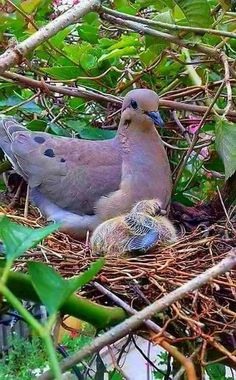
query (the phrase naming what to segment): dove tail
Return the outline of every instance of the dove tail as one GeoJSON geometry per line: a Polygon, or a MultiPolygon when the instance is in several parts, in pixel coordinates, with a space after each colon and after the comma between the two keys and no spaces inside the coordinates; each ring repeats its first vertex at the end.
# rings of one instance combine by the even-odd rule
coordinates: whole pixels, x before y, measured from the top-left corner
{"type": "Polygon", "coordinates": [[[13,153],[11,147],[12,142],[14,133],[21,130],[25,130],[26,129],[22,126],[11,117],[6,117],[2,115],[0,115],[0,147],[8,158],[18,173],[21,174],[21,170],[13,153]]]}

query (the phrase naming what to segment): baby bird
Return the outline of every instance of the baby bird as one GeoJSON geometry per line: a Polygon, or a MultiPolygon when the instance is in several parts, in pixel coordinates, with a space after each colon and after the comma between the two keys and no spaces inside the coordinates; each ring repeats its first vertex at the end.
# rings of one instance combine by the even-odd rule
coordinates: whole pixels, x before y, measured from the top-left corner
{"type": "Polygon", "coordinates": [[[160,207],[160,203],[158,199],[154,199],[150,200],[143,200],[139,202],[132,208],[130,213],[107,220],[98,226],[93,233],[91,239],[91,248],[94,253],[106,255],[121,255],[125,253],[144,253],[155,246],[157,243],[168,244],[175,242],[177,238],[176,232],[174,227],[167,217],[163,216],[163,212],[160,207]]]}

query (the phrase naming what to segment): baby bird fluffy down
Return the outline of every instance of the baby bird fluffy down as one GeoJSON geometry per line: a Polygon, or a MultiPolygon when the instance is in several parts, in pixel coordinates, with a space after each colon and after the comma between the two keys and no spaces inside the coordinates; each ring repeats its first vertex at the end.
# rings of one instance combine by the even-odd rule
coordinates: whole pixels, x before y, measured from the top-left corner
{"type": "Polygon", "coordinates": [[[168,244],[175,242],[177,238],[176,232],[174,227],[167,217],[161,215],[161,210],[159,201],[156,199],[151,200],[143,200],[137,203],[132,209],[130,213],[113,218],[106,221],[99,225],[93,233],[91,239],[91,247],[93,252],[97,254],[108,255],[122,255],[126,253],[144,253],[155,246],[157,243],[168,244]]]}

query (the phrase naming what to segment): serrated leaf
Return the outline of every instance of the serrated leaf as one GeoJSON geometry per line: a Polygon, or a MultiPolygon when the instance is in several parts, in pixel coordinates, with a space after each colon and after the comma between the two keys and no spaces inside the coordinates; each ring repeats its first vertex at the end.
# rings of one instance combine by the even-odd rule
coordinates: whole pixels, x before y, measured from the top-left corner
{"type": "Polygon", "coordinates": [[[226,180],[233,175],[236,170],[236,124],[233,123],[226,120],[220,120],[216,125],[216,139],[215,141],[216,145],[216,149],[224,163],[225,173],[226,180]]]}
{"type": "Polygon", "coordinates": [[[190,26],[203,27],[210,27],[214,21],[212,16],[211,15],[211,10],[209,4],[207,0],[174,0],[174,1],[179,7],[182,11],[188,21],[190,26]]]}
{"type": "Polygon", "coordinates": [[[6,260],[9,261],[13,261],[20,256],[29,249],[34,247],[41,241],[50,234],[55,231],[59,228],[60,224],[52,224],[46,227],[34,229],[12,222],[6,216],[2,216],[0,220],[0,237],[4,244],[6,260]]]}
{"type": "Polygon", "coordinates": [[[34,287],[40,299],[45,306],[49,314],[51,315],[56,313],[71,294],[89,282],[94,278],[101,269],[104,264],[104,259],[100,259],[93,263],[90,268],[81,275],[68,280],[63,279],[54,269],[50,267],[45,264],[37,262],[29,262],[28,265],[29,273],[34,287]]]}

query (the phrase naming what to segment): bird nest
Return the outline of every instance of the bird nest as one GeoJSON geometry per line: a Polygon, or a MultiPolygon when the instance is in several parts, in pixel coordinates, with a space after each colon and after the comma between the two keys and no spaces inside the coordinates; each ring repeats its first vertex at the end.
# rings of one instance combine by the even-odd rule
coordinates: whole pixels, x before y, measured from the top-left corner
{"type": "MultiPolygon", "coordinates": [[[[97,281],[135,309],[139,310],[170,292],[214,265],[223,259],[230,250],[236,246],[235,232],[236,223],[229,228],[225,219],[207,228],[200,228],[190,233],[186,233],[175,243],[167,247],[157,247],[154,251],[138,257],[106,257],[105,265],[97,277],[97,281]]],[[[233,353],[236,347],[236,306],[236,271],[232,271],[214,279],[196,291],[187,294],[180,300],[158,315],[156,321],[167,332],[175,336],[173,343],[185,343],[201,350],[201,359],[204,363],[206,350],[211,347],[218,351],[219,356],[228,359],[236,365],[236,358],[233,353]]],[[[54,267],[63,277],[69,277],[80,273],[96,260],[97,256],[90,251],[88,242],[79,242],[74,240],[62,233],[55,233],[44,240],[42,244],[19,259],[15,265],[15,270],[26,271],[26,262],[33,260],[43,261],[54,267]]],[[[115,305],[115,301],[101,293],[94,285],[90,284],[84,288],[80,294],[103,305],[115,305]]],[[[19,211],[6,212],[15,221],[32,227],[43,225],[43,219],[38,215],[36,210],[31,209],[32,214],[28,218],[24,218],[19,211]]],[[[4,208],[0,211],[6,213],[4,208]]]]}

